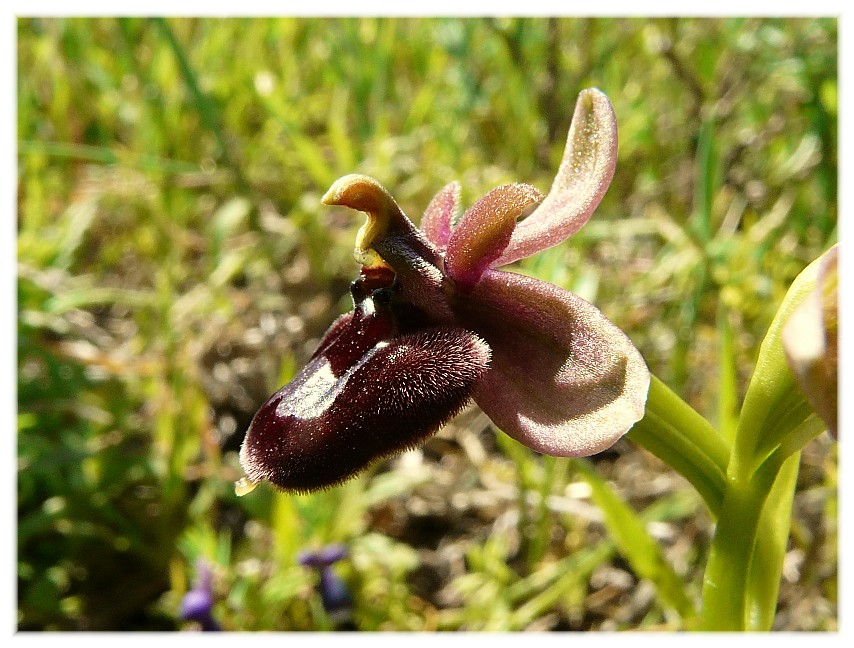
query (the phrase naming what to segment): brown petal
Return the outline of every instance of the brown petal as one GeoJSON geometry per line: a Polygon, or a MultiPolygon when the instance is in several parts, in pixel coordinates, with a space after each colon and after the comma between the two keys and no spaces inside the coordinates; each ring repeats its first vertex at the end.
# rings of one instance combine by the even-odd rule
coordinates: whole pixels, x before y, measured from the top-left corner
{"type": "Polygon", "coordinates": [[[420,227],[428,239],[441,251],[445,250],[451,235],[452,220],[456,215],[459,207],[461,188],[460,183],[455,181],[448,184],[439,191],[433,198],[424,213],[420,227]]]}
{"type": "Polygon", "coordinates": [[[446,254],[446,272],[465,290],[474,285],[483,273],[501,254],[510,240],[516,224],[516,219],[529,207],[542,199],[542,194],[532,186],[515,182],[495,188],[480,199],[465,212],[459,224],[454,230],[449,241],[446,254]]]}
{"type": "Polygon", "coordinates": [[[507,264],[558,244],[577,231],[586,223],[606,192],[614,173],[617,157],[617,122],[610,102],[600,90],[588,89],[580,92],[572,120],[562,161],[550,191],[542,203],[530,216],[518,223],[505,250],[493,265],[495,267],[507,264]]]}
{"type": "Polygon", "coordinates": [[[574,294],[547,283],[513,273],[489,270],[468,296],[454,307],[460,323],[481,335],[493,350],[490,368],[476,384],[474,398],[483,411],[506,433],[534,450],[557,456],[585,456],[607,449],[643,416],[650,377],[645,362],[628,337],[591,304],[574,294]]]}
{"type": "Polygon", "coordinates": [[[405,215],[386,189],[377,181],[367,176],[352,174],[341,178],[335,182],[322,199],[323,204],[344,206],[365,212],[368,220],[358,233],[354,255],[357,261],[374,272],[381,272],[382,265],[392,268],[400,281],[403,298],[429,315],[435,323],[449,321],[449,312],[445,303],[445,279],[440,268],[444,265],[441,253],[405,215]]]}
{"type": "Polygon", "coordinates": [[[357,261],[365,266],[383,265],[377,254],[377,246],[384,238],[404,238],[407,242],[407,246],[420,256],[432,263],[436,263],[439,255],[436,249],[402,211],[389,192],[376,179],[360,174],[350,174],[336,180],[320,201],[324,204],[343,206],[363,212],[368,216],[367,221],[358,233],[354,255],[357,261]]]}

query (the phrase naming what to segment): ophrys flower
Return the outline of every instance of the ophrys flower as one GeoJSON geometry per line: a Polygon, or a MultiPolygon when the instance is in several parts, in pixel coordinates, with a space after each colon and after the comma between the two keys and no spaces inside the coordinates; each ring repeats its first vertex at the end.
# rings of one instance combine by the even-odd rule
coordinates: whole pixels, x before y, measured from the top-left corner
{"type": "Polygon", "coordinates": [[[237,487],[243,493],[263,479],[285,490],[308,491],[340,483],[379,458],[411,448],[436,431],[473,399],[501,430],[536,451],[559,456],[586,456],[608,448],[642,417],[650,378],[643,359],[628,337],[589,302],[552,284],[497,268],[563,242],[589,219],[610,184],[616,163],[617,127],[611,104],[602,92],[590,88],[579,95],[562,161],[552,187],[545,197],[528,184],[507,184],[494,189],[472,205],[453,226],[459,207],[460,186],[453,182],[441,190],[426,209],[420,230],[409,220],[385,188],[367,175],[348,175],[336,181],[323,198],[324,204],[345,206],[367,213],[367,221],[358,233],[354,255],[362,269],[351,287],[354,309],[334,322],[306,366],[259,409],[249,428],[239,456],[247,477],[237,487]]]}

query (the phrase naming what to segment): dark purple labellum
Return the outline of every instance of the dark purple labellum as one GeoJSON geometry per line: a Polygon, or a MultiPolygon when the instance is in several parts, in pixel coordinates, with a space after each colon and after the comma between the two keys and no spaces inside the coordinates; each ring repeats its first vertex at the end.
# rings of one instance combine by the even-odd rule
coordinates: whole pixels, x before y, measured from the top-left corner
{"type": "Polygon", "coordinates": [[[241,449],[241,464],[252,482],[267,480],[285,490],[309,491],[338,484],[379,458],[392,455],[418,444],[456,414],[469,400],[474,382],[483,374],[490,360],[490,349],[477,335],[456,326],[436,326],[401,335],[397,316],[387,304],[389,288],[379,288],[364,296],[372,284],[363,277],[352,286],[356,309],[333,323],[308,365],[258,409],[241,449]]]}

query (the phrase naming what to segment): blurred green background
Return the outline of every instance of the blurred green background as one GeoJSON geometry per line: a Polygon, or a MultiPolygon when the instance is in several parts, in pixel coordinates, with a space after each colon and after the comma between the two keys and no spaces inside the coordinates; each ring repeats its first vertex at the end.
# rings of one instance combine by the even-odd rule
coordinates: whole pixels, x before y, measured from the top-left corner
{"type": "MultiPolygon", "coordinates": [[[[322,207],[318,200],[337,176],[360,171],[381,180],[416,223],[433,194],[450,180],[461,180],[466,206],[497,184],[520,180],[547,191],[560,159],[577,92],[593,85],[609,95],[619,121],[620,147],[616,178],[591,222],[569,241],[522,263],[517,269],[575,291],[592,301],[629,334],[657,375],[721,428],[733,424],[743,391],[765,329],[792,278],[837,238],[837,23],[836,19],[686,18],[530,19],[152,19],[19,18],[17,22],[18,629],[144,630],[192,628],[178,617],[181,597],[191,587],[198,558],[212,565],[217,619],[228,630],[294,630],[334,628],[315,590],[315,575],[296,564],[298,551],[345,542],[351,555],[336,568],[354,593],[354,625],[363,630],[681,629],[690,615],[655,569],[643,571],[608,536],[592,497],[604,487],[637,514],[696,604],[712,522],[696,494],[670,470],[627,441],[585,462],[538,456],[500,434],[475,409],[466,412],[418,451],[379,464],[351,483],[316,495],[284,496],[264,487],[237,499],[237,448],[256,408],[301,366],[334,316],[349,308],[347,285],[358,270],[350,254],[359,222],[347,211],[322,207]]],[[[836,629],[836,448],[824,435],[804,452],[776,629],[836,629]]]]}

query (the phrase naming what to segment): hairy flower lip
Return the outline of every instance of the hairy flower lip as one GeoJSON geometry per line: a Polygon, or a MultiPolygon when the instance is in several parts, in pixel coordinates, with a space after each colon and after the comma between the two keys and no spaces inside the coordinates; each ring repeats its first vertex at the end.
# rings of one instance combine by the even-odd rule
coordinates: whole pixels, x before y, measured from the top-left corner
{"type": "Polygon", "coordinates": [[[386,328],[387,313],[364,299],[353,312],[336,320],[309,363],[261,407],[253,419],[240,452],[240,462],[250,482],[269,481],[284,490],[306,492],[336,485],[380,458],[401,452],[423,441],[469,402],[472,386],[489,364],[490,349],[479,337],[458,327],[429,327],[405,334],[386,328]]]}

